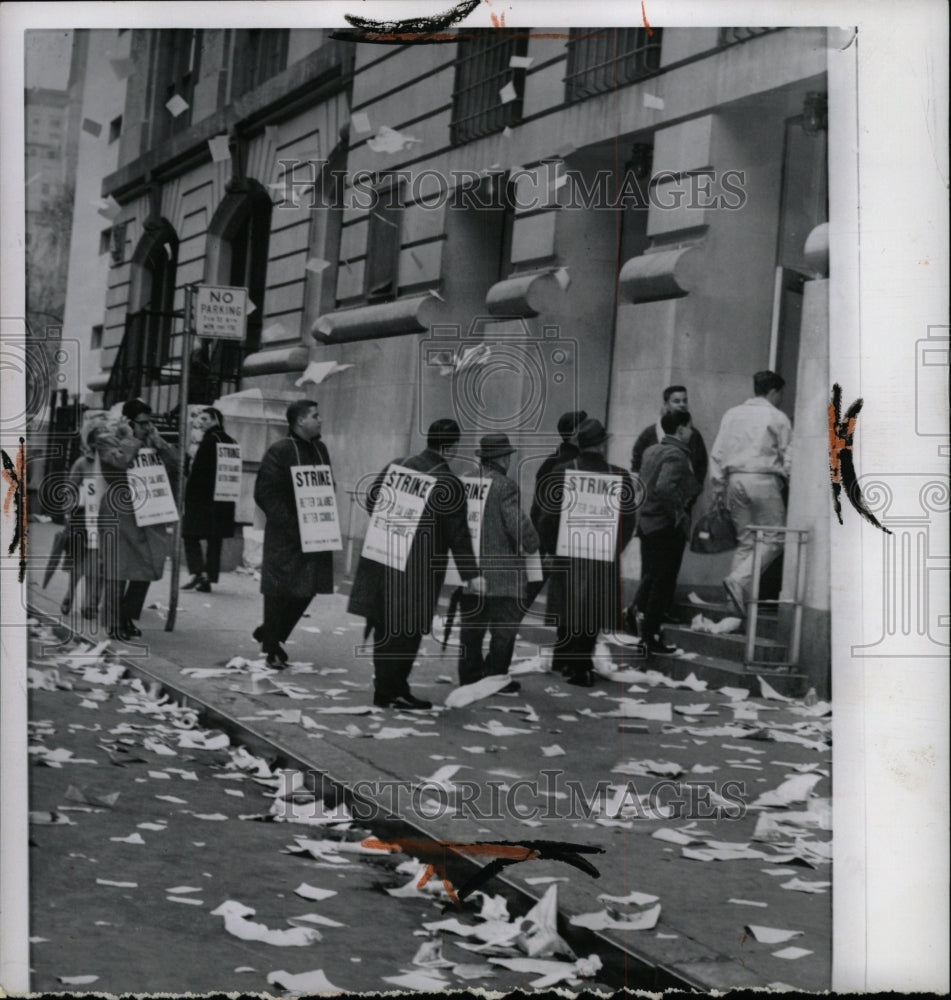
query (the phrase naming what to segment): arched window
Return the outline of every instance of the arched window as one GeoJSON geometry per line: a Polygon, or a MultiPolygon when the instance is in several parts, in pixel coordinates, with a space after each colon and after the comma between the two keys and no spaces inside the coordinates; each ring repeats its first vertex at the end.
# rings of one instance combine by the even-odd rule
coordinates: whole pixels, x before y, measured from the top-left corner
{"type": "Polygon", "coordinates": [[[125,339],[124,365],[141,370],[141,385],[151,385],[163,382],[163,370],[170,363],[175,325],[173,312],[176,282],[178,239],[174,229],[165,218],[147,220],[144,227],[145,231],[133,255],[131,280],[130,311],[125,339]]]}
{"type": "MultiPolygon", "coordinates": [[[[238,387],[243,359],[260,348],[266,286],[272,204],[271,199],[262,185],[252,180],[240,180],[229,183],[226,195],[216,211],[209,228],[204,280],[206,284],[245,287],[255,308],[247,319],[246,337],[243,343],[221,340],[212,342],[203,348],[211,382],[208,389],[216,397],[226,391],[232,391],[238,387]]],[[[200,392],[196,383],[195,392],[200,392]]]]}

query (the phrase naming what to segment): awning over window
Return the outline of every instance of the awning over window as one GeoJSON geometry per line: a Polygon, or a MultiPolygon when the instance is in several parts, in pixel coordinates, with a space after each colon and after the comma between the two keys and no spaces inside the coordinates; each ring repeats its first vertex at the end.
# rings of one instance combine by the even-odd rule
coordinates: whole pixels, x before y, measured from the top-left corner
{"type": "Polygon", "coordinates": [[[685,296],[695,286],[697,265],[699,257],[694,246],[646,254],[631,258],[623,265],[619,277],[620,296],[624,301],[632,302],[654,301],[685,296]]]}
{"type": "Polygon", "coordinates": [[[253,376],[300,371],[306,369],[309,359],[309,353],[308,348],[301,346],[280,349],[260,351],[250,355],[243,361],[242,370],[242,376],[253,376]]]}
{"type": "Polygon", "coordinates": [[[557,295],[559,290],[565,286],[556,277],[556,268],[517,275],[496,283],[490,288],[486,296],[486,305],[489,312],[494,315],[529,317],[537,316],[542,310],[546,301],[550,302],[552,294],[557,295]]]}
{"type": "Polygon", "coordinates": [[[421,296],[327,313],[319,317],[312,326],[311,333],[315,340],[321,343],[333,344],[403,335],[422,332],[429,329],[436,317],[440,300],[430,293],[421,296]]]}

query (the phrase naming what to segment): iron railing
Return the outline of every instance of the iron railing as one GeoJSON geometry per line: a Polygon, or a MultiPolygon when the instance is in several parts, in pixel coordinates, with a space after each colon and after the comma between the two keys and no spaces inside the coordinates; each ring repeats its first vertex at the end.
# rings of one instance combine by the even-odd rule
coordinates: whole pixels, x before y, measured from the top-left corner
{"type": "MultiPolygon", "coordinates": [[[[123,339],[112,366],[103,401],[106,408],[133,398],[140,398],[149,403],[156,415],[176,413],[181,400],[180,382],[182,370],[183,316],[180,312],[166,312],[144,309],[127,315],[123,339]]],[[[229,341],[199,342],[191,353],[188,404],[210,405],[223,395],[236,391],[240,386],[240,373],[246,350],[245,344],[229,341]]]]}

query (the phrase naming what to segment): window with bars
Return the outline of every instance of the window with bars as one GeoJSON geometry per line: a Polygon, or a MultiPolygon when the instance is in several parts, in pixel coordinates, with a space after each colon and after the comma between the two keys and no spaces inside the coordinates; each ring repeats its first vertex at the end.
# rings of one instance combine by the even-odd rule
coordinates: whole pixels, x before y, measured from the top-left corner
{"type": "Polygon", "coordinates": [[[284,70],[287,65],[289,38],[289,29],[240,29],[235,32],[235,37],[231,99],[235,99],[249,92],[284,70]]]}
{"type": "Polygon", "coordinates": [[[201,43],[201,29],[175,29],[159,31],[153,62],[151,85],[152,91],[153,124],[152,145],[160,142],[187,129],[192,122],[192,107],[195,84],[198,80],[201,43]],[[175,115],[166,104],[175,97],[180,98],[187,106],[175,115]]]}
{"type": "Polygon", "coordinates": [[[662,29],[656,28],[649,34],[646,28],[572,28],[567,45],[568,53],[566,77],[566,101],[574,101],[612,90],[655,72],[660,68],[662,29]]]}
{"type": "Polygon", "coordinates": [[[721,47],[744,41],[777,29],[769,27],[721,27],[719,30],[718,43],[721,47]]]}
{"type": "Polygon", "coordinates": [[[452,144],[461,144],[499,131],[521,119],[526,69],[509,67],[512,56],[526,56],[528,45],[527,34],[514,35],[495,29],[487,29],[478,33],[472,32],[459,41],[454,84],[451,129],[452,144]],[[503,101],[502,92],[510,85],[514,88],[514,99],[503,101]]]}

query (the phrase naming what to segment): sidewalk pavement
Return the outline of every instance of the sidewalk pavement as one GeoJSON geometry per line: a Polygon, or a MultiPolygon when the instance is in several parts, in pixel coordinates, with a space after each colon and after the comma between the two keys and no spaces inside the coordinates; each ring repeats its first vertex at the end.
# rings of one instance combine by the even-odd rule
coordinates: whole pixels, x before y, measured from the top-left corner
{"type": "MultiPolygon", "coordinates": [[[[767,986],[826,991],[831,981],[830,719],[823,706],[757,696],[739,700],[740,693],[676,687],[646,665],[625,680],[600,679],[593,689],[574,688],[552,673],[525,672],[518,695],[495,695],[453,710],[441,705],[456,686],[458,645],[440,650],[441,629],[425,640],[411,678],[412,690],[437,705],[432,712],[412,713],[372,710],[372,664],[363,642],[363,621],[347,614],[344,594],[316,597],[286,646],[294,667],[261,681],[239,668],[223,669],[232,658],[261,659],[250,633],[260,621],[261,597],[252,574],[226,573],[210,594],[180,592],[176,629],[164,632],[169,595],[168,575],[149,589],[139,640],[124,645],[126,659],[228,714],[347,787],[363,782],[362,791],[442,841],[558,840],[600,846],[606,853],[593,856],[600,880],[552,860],[506,868],[503,876],[539,898],[547,887],[528,880],[559,877],[559,912],[568,917],[609,910],[621,920],[652,910],[655,903],[626,904],[598,898],[600,894],[657,896],[661,907],[658,923],[643,930],[605,929],[604,936],[641,959],[709,989],[767,986]],[[774,943],[757,940],[748,924],[790,932],[774,943]],[[421,783],[429,778],[424,794],[381,782],[421,783]],[[753,806],[760,796],[783,790],[753,806]]],[[[39,568],[28,582],[28,601],[39,610],[56,615],[66,588],[66,574],[59,570],[44,591],[39,568]]],[[[31,525],[31,566],[43,566],[56,525],[31,525]]],[[[538,663],[539,647],[519,641],[514,669],[538,663]]]]}

